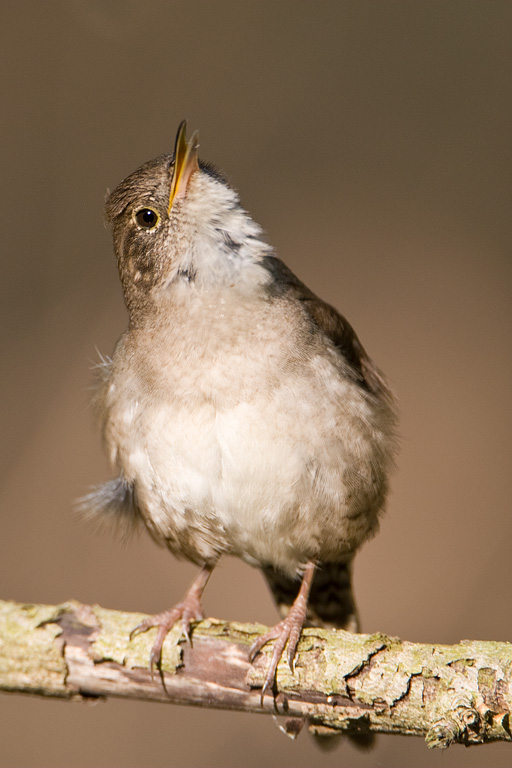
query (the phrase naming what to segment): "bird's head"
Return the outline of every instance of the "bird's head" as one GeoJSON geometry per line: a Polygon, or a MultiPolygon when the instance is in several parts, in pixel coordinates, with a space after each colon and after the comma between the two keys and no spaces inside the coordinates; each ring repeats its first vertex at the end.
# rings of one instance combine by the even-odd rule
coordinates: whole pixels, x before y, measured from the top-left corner
{"type": "Polygon", "coordinates": [[[177,286],[190,285],[195,289],[247,281],[264,281],[263,270],[254,268],[270,251],[270,247],[260,240],[261,229],[240,206],[238,195],[216,169],[198,159],[198,137],[196,132],[187,143],[185,120],[178,129],[174,154],[161,156],[146,163],[120,183],[106,199],[106,222],[112,228],[115,250],[126,303],[131,314],[162,300],[177,286]]]}

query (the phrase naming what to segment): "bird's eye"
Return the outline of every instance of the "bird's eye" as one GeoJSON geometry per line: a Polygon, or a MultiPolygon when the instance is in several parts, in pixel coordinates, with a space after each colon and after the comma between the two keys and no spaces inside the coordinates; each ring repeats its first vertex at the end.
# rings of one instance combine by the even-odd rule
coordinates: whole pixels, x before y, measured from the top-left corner
{"type": "Polygon", "coordinates": [[[149,208],[143,208],[136,212],[135,217],[135,221],[141,228],[146,229],[153,229],[159,224],[160,218],[158,214],[153,210],[149,208]]]}

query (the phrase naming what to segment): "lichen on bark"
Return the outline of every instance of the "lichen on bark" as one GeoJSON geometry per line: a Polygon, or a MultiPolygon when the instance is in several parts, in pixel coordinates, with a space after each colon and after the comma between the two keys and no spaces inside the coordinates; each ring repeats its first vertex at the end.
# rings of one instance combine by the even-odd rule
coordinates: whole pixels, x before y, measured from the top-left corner
{"type": "Polygon", "coordinates": [[[378,732],[425,736],[429,747],[445,748],[455,742],[474,744],[497,740],[511,741],[510,714],[512,707],[512,643],[465,641],[452,646],[411,643],[381,634],[363,635],[317,629],[303,630],[293,673],[284,658],[279,664],[275,691],[259,700],[272,644],[266,645],[254,664],[248,662],[248,650],[252,642],[265,628],[260,625],[229,623],[210,618],[194,625],[191,645],[186,642],[179,625],[170,632],[163,646],[161,675],[150,676],[148,665],[154,630],[130,640],[130,632],[145,616],[87,606],[73,600],[58,606],[37,605],[0,602],[0,689],[75,699],[94,696],[118,696],[287,715],[292,720],[307,719],[319,733],[349,731],[353,733],[378,732]]]}

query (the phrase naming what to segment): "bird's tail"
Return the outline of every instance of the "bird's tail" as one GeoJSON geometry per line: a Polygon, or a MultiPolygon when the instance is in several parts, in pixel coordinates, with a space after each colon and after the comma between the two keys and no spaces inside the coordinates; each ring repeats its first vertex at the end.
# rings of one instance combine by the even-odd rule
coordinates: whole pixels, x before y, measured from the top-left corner
{"type": "MultiPolygon", "coordinates": [[[[351,584],[351,560],[343,563],[322,564],[317,567],[309,595],[306,626],[341,629],[353,632],[359,632],[359,621],[351,584]]],[[[300,579],[293,579],[267,566],[263,571],[282,618],[286,616],[298,593],[300,586],[300,579]]]]}

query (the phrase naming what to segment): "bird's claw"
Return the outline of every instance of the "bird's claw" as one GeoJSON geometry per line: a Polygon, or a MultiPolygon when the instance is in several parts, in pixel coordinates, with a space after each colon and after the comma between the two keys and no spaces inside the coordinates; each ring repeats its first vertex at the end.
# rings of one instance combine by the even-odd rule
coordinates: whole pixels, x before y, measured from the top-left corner
{"type": "Polygon", "coordinates": [[[138,624],[130,633],[130,640],[152,628],[157,628],[157,634],[150,653],[150,669],[151,677],[153,681],[155,668],[159,669],[162,678],[161,661],[163,644],[167,635],[174,625],[181,619],[182,630],[187,642],[191,644],[190,630],[192,622],[203,618],[203,612],[199,601],[192,597],[188,596],[170,610],[147,618],[138,624]]]}
{"type": "Polygon", "coordinates": [[[249,659],[252,663],[257,655],[266,644],[272,640],[276,640],[273,650],[269,666],[266,673],[261,693],[261,704],[262,706],[265,694],[273,689],[275,683],[278,664],[288,643],[287,659],[292,675],[295,670],[295,660],[297,648],[304,619],[302,612],[296,611],[292,608],[288,616],[276,625],[268,632],[258,637],[252,645],[249,651],[249,659]]]}
{"type": "Polygon", "coordinates": [[[145,619],[132,629],[129,635],[129,640],[131,641],[137,636],[145,632],[149,629],[158,625],[155,621],[156,616],[145,619]]]}

